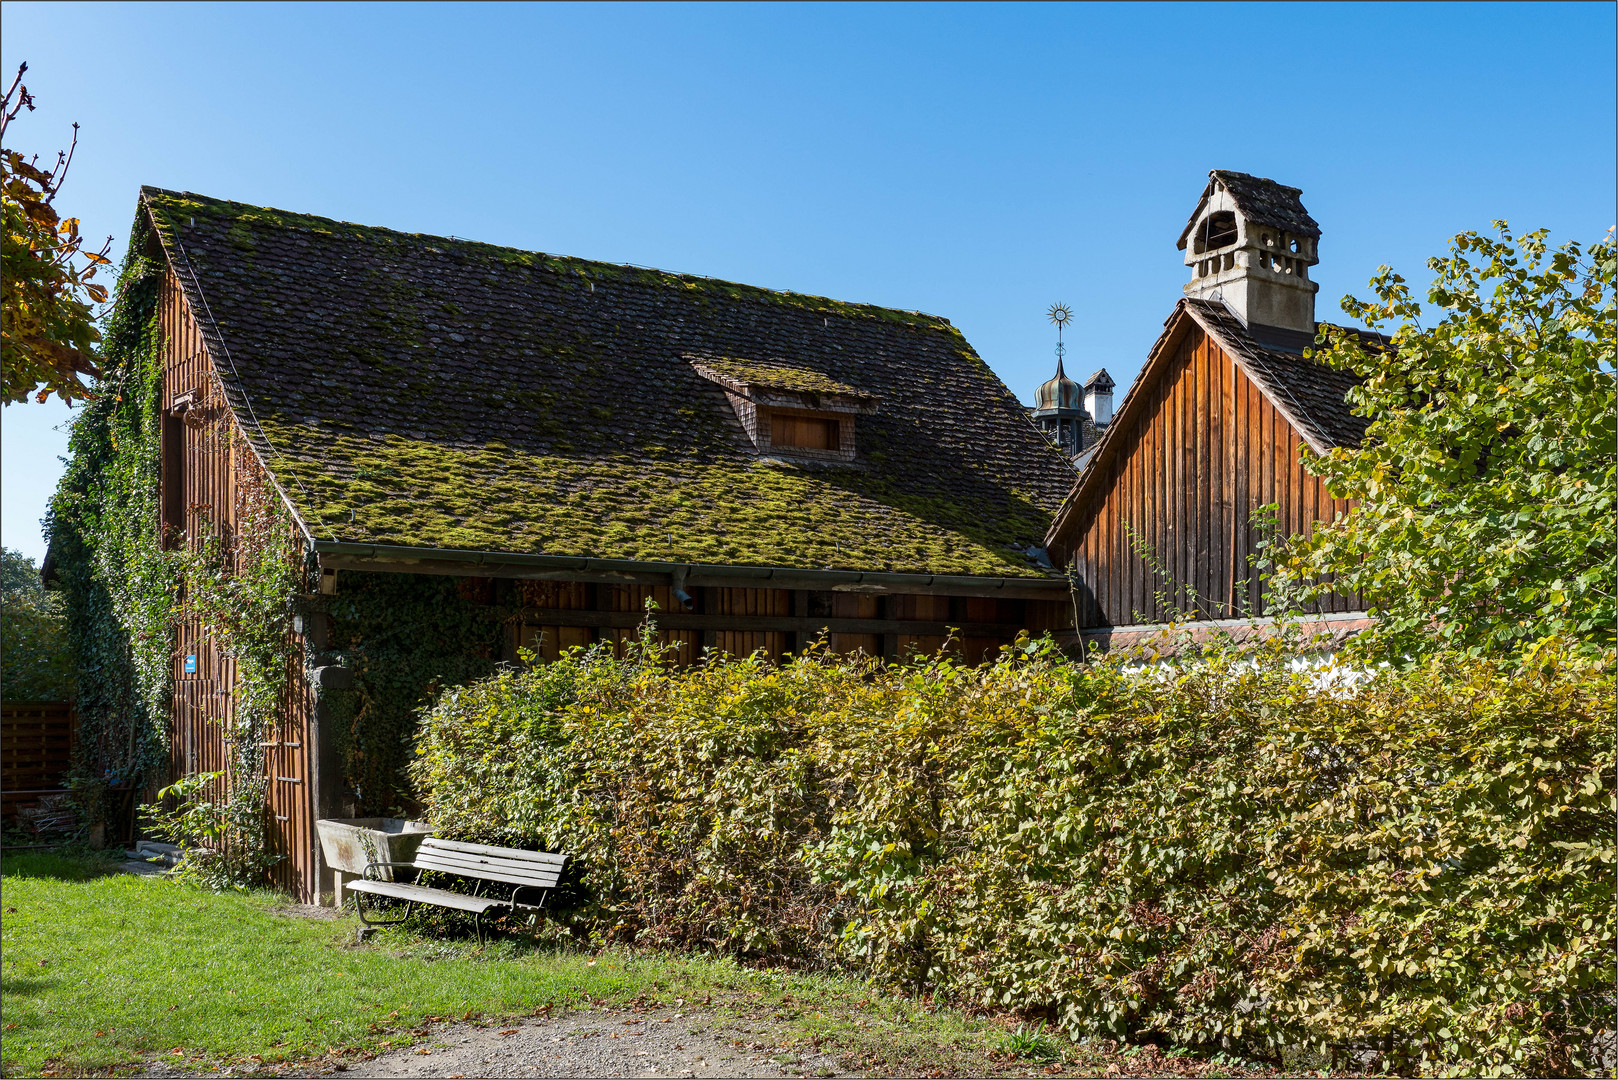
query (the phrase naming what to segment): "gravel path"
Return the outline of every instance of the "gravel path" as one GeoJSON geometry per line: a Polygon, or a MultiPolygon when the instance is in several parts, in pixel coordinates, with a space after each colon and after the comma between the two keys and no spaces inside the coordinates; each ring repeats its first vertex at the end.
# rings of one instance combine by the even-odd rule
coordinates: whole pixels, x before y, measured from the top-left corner
{"type": "Polygon", "coordinates": [[[415,1048],[395,1051],[348,1066],[352,1075],[383,1077],[717,1077],[847,1076],[834,1058],[811,1051],[801,1052],[786,1047],[784,1033],[764,1021],[740,1019],[720,1022],[710,1015],[659,1010],[645,1013],[607,1010],[574,1012],[557,1018],[514,1021],[507,1027],[452,1026],[415,1048]]]}

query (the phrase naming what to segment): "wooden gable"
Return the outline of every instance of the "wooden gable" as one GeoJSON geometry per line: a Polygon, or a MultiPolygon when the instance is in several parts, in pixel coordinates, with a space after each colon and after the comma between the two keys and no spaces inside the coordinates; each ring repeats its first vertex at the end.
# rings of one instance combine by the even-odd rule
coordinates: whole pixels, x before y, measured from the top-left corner
{"type": "MultiPolygon", "coordinates": [[[[1298,461],[1303,446],[1314,443],[1295,424],[1296,410],[1255,381],[1246,363],[1182,307],[1171,321],[1135,387],[1046,541],[1053,557],[1073,570],[1078,620],[1082,627],[1156,624],[1170,621],[1257,617],[1268,614],[1263,580],[1251,563],[1262,537],[1253,515],[1264,505],[1276,504],[1279,531],[1298,535],[1351,509],[1349,501],[1335,498],[1298,461]]],[[[1362,610],[1357,596],[1333,596],[1315,608],[1318,613],[1362,610]]]]}

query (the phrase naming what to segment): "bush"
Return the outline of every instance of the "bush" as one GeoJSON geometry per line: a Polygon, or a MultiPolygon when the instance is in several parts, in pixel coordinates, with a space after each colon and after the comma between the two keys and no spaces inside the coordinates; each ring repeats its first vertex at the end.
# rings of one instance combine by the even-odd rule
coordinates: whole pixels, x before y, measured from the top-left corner
{"type": "Polygon", "coordinates": [[[11,549],[0,549],[0,568],[4,568],[0,588],[0,682],[5,700],[16,702],[61,702],[73,699],[74,679],[61,597],[43,590],[34,561],[11,549]]]}
{"type": "Polygon", "coordinates": [[[230,889],[242,891],[262,883],[266,871],[282,858],[268,853],[264,838],[265,818],[265,780],[232,781],[225,772],[192,773],[158,791],[159,803],[141,805],[138,810],[150,832],[183,849],[174,873],[178,878],[218,892],[230,889]]]}
{"type": "Polygon", "coordinates": [[[1277,1056],[1283,1047],[1380,1052],[1387,1067],[1431,1073],[1565,1074],[1585,1070],[1596,1029],[1610,1025],[1614,971],[1612,661],[1587,661],[1549,642],[1521,673],[1442,658],[1356,680],[1294,670],[1280,651],[1240,656],[1215,650],[1177,668],[1068,663],[1047,646],[1019,646],[982,669],[941,658],[895,668],[813,654],[779,669],[755,658],[670,670],[647,644],[622,660],[601,649],[450,692],[424,719],[415,774],[441,835],[574,852],[586,893],[569,915],[580,934],[709,949],[778,962],[841,967],[943,997],[1048,1016],[1071,1036],[1166,1037],[1180,1043],[1277,1056]]]}

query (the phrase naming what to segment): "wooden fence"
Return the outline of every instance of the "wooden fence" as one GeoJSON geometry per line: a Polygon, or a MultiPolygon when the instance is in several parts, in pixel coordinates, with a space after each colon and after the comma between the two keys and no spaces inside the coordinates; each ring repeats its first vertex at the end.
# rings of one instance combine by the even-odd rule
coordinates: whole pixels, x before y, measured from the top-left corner
{"type": "Polygon", "coordinates": [[[0,818],[11,821],[18,806],[38,801],[40,796],[62,792],[66,773],[70,767],[77,730],[77,718],[70,703],[6,702],[0,708],[0,818]]]}

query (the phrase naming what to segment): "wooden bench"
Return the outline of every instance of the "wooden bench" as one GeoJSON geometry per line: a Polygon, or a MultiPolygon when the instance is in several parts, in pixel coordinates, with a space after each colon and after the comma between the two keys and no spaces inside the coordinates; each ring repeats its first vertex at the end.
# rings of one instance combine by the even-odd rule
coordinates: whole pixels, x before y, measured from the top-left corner
{"type": "Polygon", "coordinates": [[[417,903],[471,912],[479,946],[483,943],[481,919],[489,910],[498,908],[540,910],[550,889],[555,888],[569,856],[445,840],[429,837],[423,841],[412,863],[376,862],[368,863],[362,879],[347,882],[344,888],[355,893],[355,907],[366,926],[391,925],[404,921],[417,903]],[[419,871],[442,872],[476,880],[479,884],[471,895],[421,885],[384,879],[383,872],[399,869],[419,871]],[[362,893],[406,901],[405,915],[398,919],[378,920],[369,916],[362,893]],[[501,885],[497,895],[481,895],[486,885],[501,885]],[[508,895],[502,886],[512,886],[508,895]]]}

